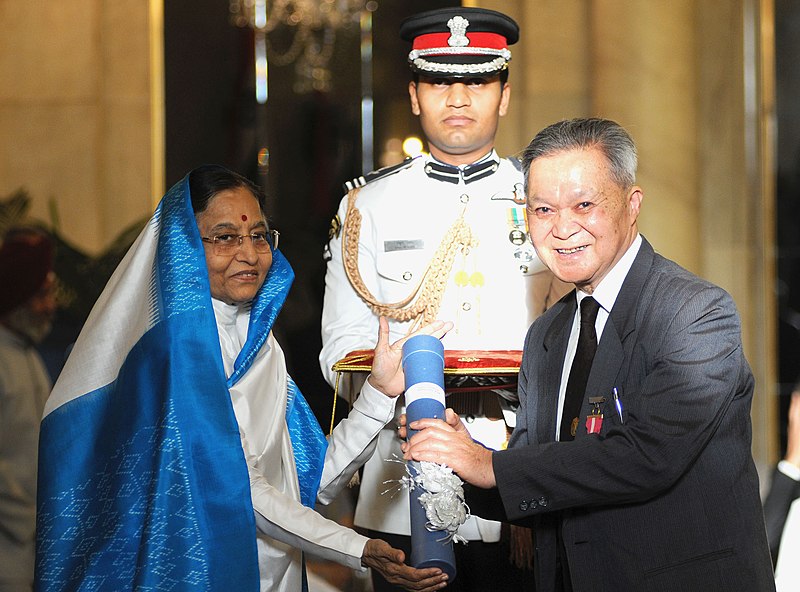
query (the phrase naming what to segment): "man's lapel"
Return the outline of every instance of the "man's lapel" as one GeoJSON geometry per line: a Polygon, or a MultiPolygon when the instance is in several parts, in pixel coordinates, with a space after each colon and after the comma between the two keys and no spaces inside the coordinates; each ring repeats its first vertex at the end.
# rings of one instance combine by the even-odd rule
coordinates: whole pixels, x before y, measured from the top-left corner
{"type": "Polygon", "coordinates": [[[538,412],[535,417],[529,418],[529,422],[535,422],[535,427],[529,425],[529,431],[536,433],[538,442],[548,442],[554,440],[560,382],[571,326],[576,309],[576,294],[574,289],[553,306],[562,308],[554,318],[545,335],[543,342],[544,350],[543,354],[544,358],[543,362],[540,366],[543,370],[537,378],[538,390],[538,412]]]}
{"type": "MultiPolygon", "coordinates": [[[[589,409],[588,398],[598,396],[610,398],[613,387],[621,387],[617,383],[620,379],[619,374],[626,357],[624,342],[636,328],[636,313],[644,284],[652,267],[654,252],[651,245],[644,238],[641,247],[624,281],[603,331],[593,363],[592,368],[587,384],[583,410],[589,409]]],[[[579,424],[579,430],[585,431],[585,426],[579,424]]]]}

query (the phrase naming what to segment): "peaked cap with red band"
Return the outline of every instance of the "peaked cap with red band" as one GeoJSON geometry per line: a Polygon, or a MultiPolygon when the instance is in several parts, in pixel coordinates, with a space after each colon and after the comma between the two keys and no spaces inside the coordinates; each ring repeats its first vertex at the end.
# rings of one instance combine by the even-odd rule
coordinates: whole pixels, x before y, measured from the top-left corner
{"type": "Polygon", "coordinates": [[[519,27],[513,19],[499,12],[482,8],[456,7],[423,12],[405,19],[400,25],[400,37],[413,43],[408,59],[412,71],[431,76],[460,77],[493,75],[505,69],[512,56],[508,46],[516,43],[519,37],[519,27]]]}

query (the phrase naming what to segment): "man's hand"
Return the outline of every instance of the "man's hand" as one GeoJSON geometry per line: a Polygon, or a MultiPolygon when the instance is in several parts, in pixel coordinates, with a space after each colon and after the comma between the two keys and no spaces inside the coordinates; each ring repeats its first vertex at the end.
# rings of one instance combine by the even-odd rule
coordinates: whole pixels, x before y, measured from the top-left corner
{"type": "Polygon", "coordinates": [[[370,539],[365,546],[361,560],[363,566],[377,570],[389,583],[400,586],[408,590],[430,592],[444,588],[447,584],[447,576],[438,568],[415,569],[403,563],[405,558],[403,551],[392,547],[384,541],[379,539],[370,539]]]}
{"type": "MultiPolygon", "coordinates": [[[[469,433],[466,427],[461,420],[459,415],[451,408],[447,408],[445,411],[445,422],[458,432],[463,432],[469,435],[469,433]]],[[[401,439],[406,440],[408,436],[407,415],[404,413],[398,417],[398,434],[401,439]]]]}
{"type": "Polygon", "coordinates": [[[409,338],[419,335],[431,335],[437,338],[444,336],[453,326],[452,322],[435,321],[428,325],[422,327],[415,332],[389,345],[389,327],[388,322],[384,317],[380,317],[378,341],[374,351],[374,355],[371,373],[368,380],[373,387],[391,397],[397,397],[405,391],[404,376],[402,365],[402,346],[409,338]]]}
{"type": "Polygon", "coordinates": [[[492,451],[474,441],[456,413],[448,408],[445,414],[446,421],[435,419],[423,419],[406,426],[406,415],[401,416],[399,434],[401,438],[406,436],[407,428],[418,431],[409,442],[401,444],[405,460],[427,461],[447,465],[463,480],[476,486],[484,488],[490,488],[496,485],[492,462],[492,451]]]}

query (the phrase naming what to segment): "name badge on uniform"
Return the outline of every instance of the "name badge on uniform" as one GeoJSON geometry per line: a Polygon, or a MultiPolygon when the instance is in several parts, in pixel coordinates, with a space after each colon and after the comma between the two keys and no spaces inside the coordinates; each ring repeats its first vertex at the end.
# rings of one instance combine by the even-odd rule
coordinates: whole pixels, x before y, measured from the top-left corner
{"type": "Polygon", "coordinates": [[[392,240],[384,241],[384,252],[391,252],[413,250],[420,250],[424,248],[424,240],[420,239],[413,240],[392,240]]]}

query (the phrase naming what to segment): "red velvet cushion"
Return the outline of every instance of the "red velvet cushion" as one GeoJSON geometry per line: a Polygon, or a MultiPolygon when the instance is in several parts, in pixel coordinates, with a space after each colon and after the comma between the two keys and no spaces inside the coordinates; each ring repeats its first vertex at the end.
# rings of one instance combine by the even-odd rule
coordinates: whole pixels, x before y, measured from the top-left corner
{"type": "MultiPolygon", "coordinates": [[[[489,376],[516,375],[519,371],[522,355],[522,350],[445,350],[445,375],[480,375],[489,376]]],[[[347,356],[334,364],[333,370],[339,372],[368,372],[371,368],[373,356],[373,349],[351,351],[347,356]]]]}

